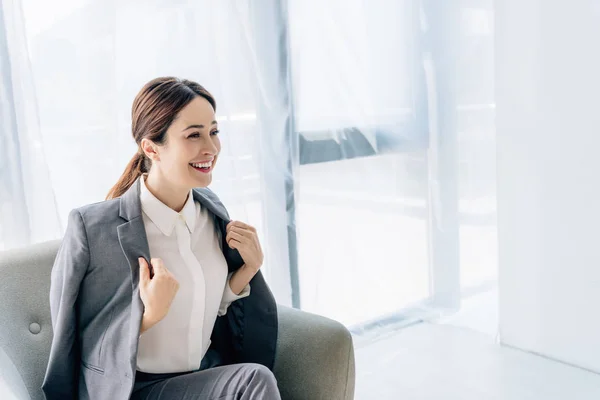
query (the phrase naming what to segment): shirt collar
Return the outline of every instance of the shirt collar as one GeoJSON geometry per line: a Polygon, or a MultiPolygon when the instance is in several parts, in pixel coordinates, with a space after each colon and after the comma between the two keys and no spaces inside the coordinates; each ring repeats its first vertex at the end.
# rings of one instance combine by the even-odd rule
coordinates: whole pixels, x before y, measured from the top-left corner
{"type": "Polygon", "coordinates": [[[145,180],[145,176],[141,176],[140,198],[142,210],[159,229],[165,235],[169,237],[172,233],[178,218],[183,218],[190,233],[194,230],[196,216],[195,209],[194,198],[191,190],[182,211],[178,213],[166,205],[153,195],[147,187],[145,180]]]}

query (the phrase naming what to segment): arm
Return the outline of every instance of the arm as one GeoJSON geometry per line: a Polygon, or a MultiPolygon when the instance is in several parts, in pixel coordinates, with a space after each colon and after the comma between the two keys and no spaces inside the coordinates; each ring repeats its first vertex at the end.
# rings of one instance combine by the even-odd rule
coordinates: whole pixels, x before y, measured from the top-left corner
{"type": "Polygon", "coordinates": [[[53,266],[51,274],[50,301],[50,307],[53,330],[53,337],[48,364],[42,387],[47,400],[56,399],[77,399],[77,387],[80,359],[78,337],[78,323],[76,313],[76,306],[80,285],[89,265],[89,251],[87,237],[82,217],[79,211],[73,210],[69,215],[67,229],[53,266]]]}
{"type": "Polygon", "coordinates": [[[158,321],[152,319],[145,313],[144,312],[142,319],[140,330],[140,336],[146,331],[156,324],[158,321]]]}
{"type": "Polygon", "coordinates": [[[225,315],[230,304],[235,301],[250,295],[250,287],[249,283],[256,273],[252,271],[244,265],[242,267],[233,273],[228,275],[228,276],[218,313],[219,317],[225,315]]]}
{"type": "Polygon", "coordinates": [[[277,379],[283,399],[329,399],[350,400],[354,398],[355,384],[355,362],[353,341],[350,332],[340,323],[327,318],[279,305],[278,310],[278,319],[279,325],[275,363],[273,371],[277,379]]]}
{"type": "Polygon", "coordinates": [[[241,267],[232,274],[229,274],[220,309],[218,315],[221,316],[225,314],[228,306],[234,301],[249,295],[250,291],[249,283],[257,273],[262,265],[264,257],[262,251],[255,228],[240,221],[230,221],[226,227],[226,242],[229,247],[238,251],[244,263],[241,267]]]}
{"type": "Polygon", "coordinates": [[[232,274],[229,279],[228,283],[231,291],[236,295],[240,295],[248,286],[250,282],[255,275],[259,269],[253,269],[245,264],[232,274]]]}

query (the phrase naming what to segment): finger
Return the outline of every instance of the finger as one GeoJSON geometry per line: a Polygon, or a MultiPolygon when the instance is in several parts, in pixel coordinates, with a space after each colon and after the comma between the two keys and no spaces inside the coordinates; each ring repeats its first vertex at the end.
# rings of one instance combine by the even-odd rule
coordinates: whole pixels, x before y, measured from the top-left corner
{"type": "Polygon", "coordinates": [[[247,228],[237,225],[232,225],[229,231],[247,232],[251,233],[252,231],[251,229],[247,228]]]}
{"type": "Polygon", "coordinates": [[[258,236],[256,231],[253,227],[249,227],[252,229],[248,229],[239,227],[233,227],[231,231],[239,234],[246,238],[246,239],[255,243],[258,244],[259,241],[258,236]]]}
{"type": "Polygon", "coordinates": [[[227,232],[226,238],[228,238],[235,237],[239,239],[244,238],[247,240],[251,240],[252,238],[252,233],[243,230],[237,229],[232,229],[228,234],[227,232]]]}
{"type": "Polygon", "coordinates": [[[236,232],[250,239],[257,236],[255,232],[245,228],[237,227],[234,226],[230,231],[231,232],[236,232]]]}
{"type": "Polygon", "coordinates": [[[138,258],[138,259],[140,267],[140,281],[144,283],[150,280],[150,273],[147,262],[146,261],[143,257],[138,258]]]}
{"type": "Polygon", "coordinates": [[[227,227],[228,229],[232,229],[236,227],[247,230],[252,232],[256,232],[256,229],[252,226],[245,223],[241,221],[236,221],[238,220],[234,221],[231,221],[229,225],[227,227]]]}
{"type": "Polygon", "coordinates": [[[158,267],[156,271],[161,277],[168,277],[174,279],[175,279],[175,275],[166,267],[162,259],[158,258],[156,260],[155,258],[155,263],[158,267]]]}
{"type": "Polygon", "coordinates": [[[244,242],[251,238],[243,234],[241,234],[236,231],[231,231],[227,236],[227,240],[235,239],[236,240],[241,243],[244,242]]]}
{"type": "Polygon", "coordinates": [[[242,244],[241,242],[235,239],[229,239],[227,242],[230,248],[234,249],[238,249],[242,244]]]}
{"type": "Polygon", "coordinates": [[[173,275],[172,280],[174,287],[178,289],[180,286],[179,282],[173,275]]]}
{"type": "Polygon", "coordinates": [[[163,259],[157,258],[152,258],[151,260],[151,264],[154,270],[154,274],[164,274],[166,273],[166,269],[162,260],[163,259]]]}

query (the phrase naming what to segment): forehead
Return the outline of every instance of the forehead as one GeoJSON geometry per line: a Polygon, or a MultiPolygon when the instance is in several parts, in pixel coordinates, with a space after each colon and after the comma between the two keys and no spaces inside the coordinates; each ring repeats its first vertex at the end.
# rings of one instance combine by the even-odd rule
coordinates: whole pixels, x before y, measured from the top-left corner
{"type": "Polygon", "coordinates": [[[185,126],[186,127],[190,125],[203,125],[207,127],[211,126],[213,120],[215,120],[215,113],[212,105],[204,98],[199,96],[195,98],[179,112],[176,118],[173,122],[174,125],[185,126]]]}

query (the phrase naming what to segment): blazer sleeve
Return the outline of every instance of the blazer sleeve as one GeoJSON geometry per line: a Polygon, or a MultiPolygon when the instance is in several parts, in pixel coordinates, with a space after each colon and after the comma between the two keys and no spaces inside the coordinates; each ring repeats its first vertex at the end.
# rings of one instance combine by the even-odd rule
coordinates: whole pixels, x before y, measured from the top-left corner
{"type": "Polygon", "coordinates": [[[87,270],[90,258],[88,242],[82,215],[79,210],[73,210],[69,215],[66,232],[56,257],[51,274],[51,282],[49,299],[53,331],[53,338],[51,346],[49,360],[42,387],[47,400],[60,399],[76,399],[78,395],[78,387],[80,360],[80,349],[78,341],[78,320],[76,312],[76,305],[81,282],[87,270]]]}

